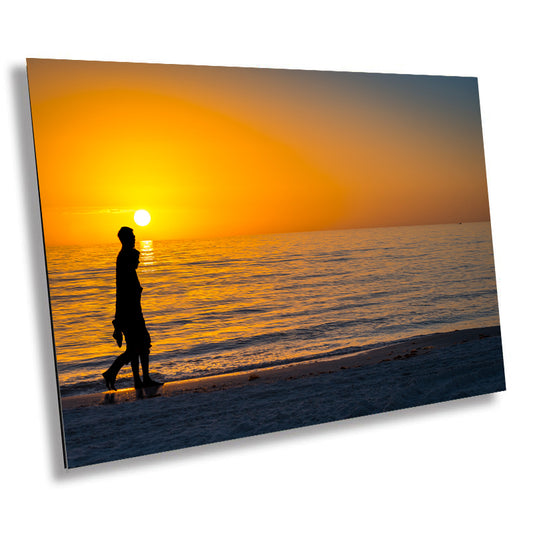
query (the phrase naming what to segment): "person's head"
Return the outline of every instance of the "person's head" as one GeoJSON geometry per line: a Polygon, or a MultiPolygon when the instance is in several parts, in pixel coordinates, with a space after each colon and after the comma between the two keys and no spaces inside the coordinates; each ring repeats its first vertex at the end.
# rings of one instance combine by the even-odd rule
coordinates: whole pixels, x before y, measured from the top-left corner
{"type": "Polygon", "coordinates": [[[127,248],[133,248],[135,245],[135,236],[132,228],[126,227],[121,227],[118,233],[118,237],[123,246],[127,248]]]}

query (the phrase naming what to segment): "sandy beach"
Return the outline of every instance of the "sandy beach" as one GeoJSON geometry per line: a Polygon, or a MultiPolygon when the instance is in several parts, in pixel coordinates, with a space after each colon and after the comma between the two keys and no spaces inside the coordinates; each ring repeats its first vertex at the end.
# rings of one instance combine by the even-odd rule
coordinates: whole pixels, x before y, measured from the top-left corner
{"type": "Polygon", "coordinates": [[[353,354],[237,373],[166,383],[162,387],[140,391],[130,389],[63,398],[62,403],[68,467],[73,467],[143,455],[288,429],[505,390],[500,331],[498,326],[427,335],[353,354]]]}

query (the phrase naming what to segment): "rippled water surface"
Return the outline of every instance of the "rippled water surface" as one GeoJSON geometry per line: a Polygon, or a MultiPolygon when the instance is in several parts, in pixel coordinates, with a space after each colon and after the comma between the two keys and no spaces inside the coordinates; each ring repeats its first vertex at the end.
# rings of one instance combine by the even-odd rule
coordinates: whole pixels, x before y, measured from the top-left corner
{"type": "MultiPolygon", "coordinates": [[[[137,244],[142,254],[138,274],[143,288],[143,310],[152,339],[151,369],[154,377],[171,380],[251,368],[353,351],[359,348],[423,334],[499,323],[489,223],[475,223],[282,234],[197,241],[143,241],[137,244]]],[[[47,248],[47,255],[54,331],[60,387],[63,395],[103,390],[102,372],[121,351],[111,337],[115,294],[115,261],[120,245],[47,248]]],[[[121,376],[127,379],[131,372],[124,367],[121,376]]],[[[118,386],[128,386],[129,381],[117,381],[118,386]]]]}

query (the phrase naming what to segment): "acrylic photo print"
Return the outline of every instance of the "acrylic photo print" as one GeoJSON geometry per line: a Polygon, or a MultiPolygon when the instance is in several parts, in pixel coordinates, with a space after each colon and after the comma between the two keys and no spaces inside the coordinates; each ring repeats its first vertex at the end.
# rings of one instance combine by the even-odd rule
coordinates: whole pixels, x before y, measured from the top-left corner
{"type": "Polygon", "coordinates": [[[506,390],[505,385],[477,78],[463,77],[29,59],[27,67],[66,468],[78,467],[506,390]]]}

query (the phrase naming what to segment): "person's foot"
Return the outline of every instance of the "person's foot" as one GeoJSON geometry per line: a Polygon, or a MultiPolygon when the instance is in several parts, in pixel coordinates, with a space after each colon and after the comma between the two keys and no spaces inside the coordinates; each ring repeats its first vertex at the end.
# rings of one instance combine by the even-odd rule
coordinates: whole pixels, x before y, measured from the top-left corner
{"type": "Polygon", "coordinates": [[[102,375],[104,378],[106,386],[109,390],[115,390],[116,392],[115,381],[116,377],[112,377],[109,373],[109,371],[105,371],[102,375]]]}
{"type": "Polygon", "coordinates": [[[138,390],[143,388],[143,382],[139,379],[134,379],[134,388],[138,390]]]}
{"type": "Polygon", "coordinates": [[[155,381],[150,378],[146,378],[148,379],[144,379],[144,387],[158,387],[163,385],[163,383],[155,381]]]}

